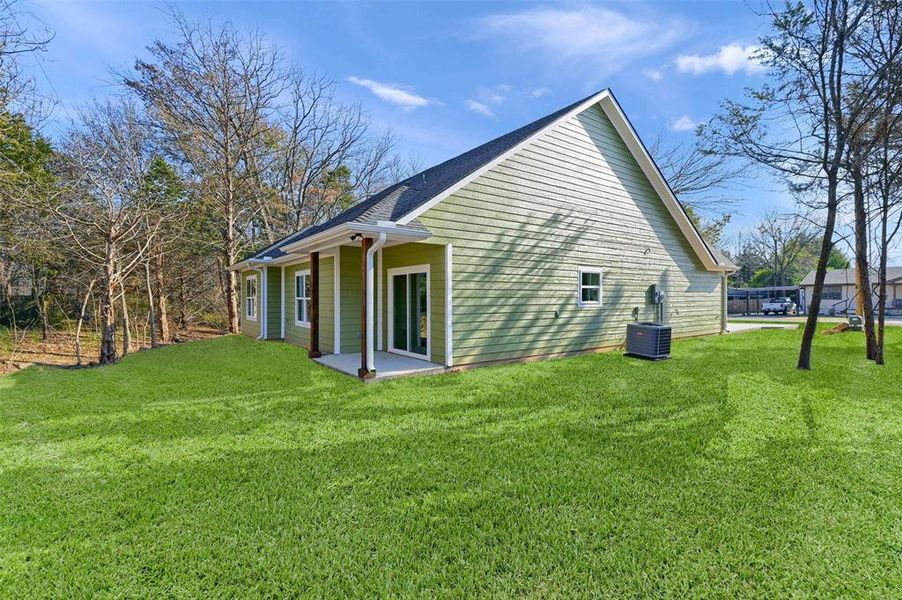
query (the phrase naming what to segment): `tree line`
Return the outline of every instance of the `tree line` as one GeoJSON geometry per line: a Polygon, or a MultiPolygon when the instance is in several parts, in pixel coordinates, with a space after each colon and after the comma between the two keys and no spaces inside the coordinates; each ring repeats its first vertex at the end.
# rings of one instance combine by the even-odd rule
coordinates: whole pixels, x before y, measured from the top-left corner
{"type": "Polygon", "coordinates": [[[197,23],[174,11],[168,13],[175,32],[174,41],[155,40],[129,71],[114,73],[119,88],[106,99],[80,106],[54,144],[40,134],[33,87],[16,62],[22,52],[39,52],[53,37],[31,38],[19,27],[15,3],[0,6],[1,67],[4,78],[0,100],[0,320],[16,332],[39,327],[45,338],[59,321],[75,323],[78,334],[86,322],[100,334],[99,363],[111,363],[129,351],[139,330],[152,346],[171,341],[171,328],[183,329],[193,324],[209,324],[235,333],[239,326],[239,284],[236,274],[226,268],[251,252],[305,226],[322,221],[409,172],[414,167],[397,155],[393,134],[377,132],[362,107],[337,101],[331,79],[303,72],[262,34],[240,30],[228,24],[197,23]]]}

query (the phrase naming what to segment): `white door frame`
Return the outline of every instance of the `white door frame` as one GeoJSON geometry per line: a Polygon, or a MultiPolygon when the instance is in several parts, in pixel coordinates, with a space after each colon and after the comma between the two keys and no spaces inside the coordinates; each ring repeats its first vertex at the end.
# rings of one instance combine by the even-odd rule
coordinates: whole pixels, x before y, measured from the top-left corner
{"type": "MultiPolygon", "coordinates": [[[[410,266],[391,268],[387,270],[388,306],[388,318],[387,322],[388,334],[388,352],[431,362],[431,275],[429,263],[410,266]],[[425,272],[427,293],[426,306],[427,324],[426,331],[426,355],[419,354],[394,348],[394,332],[393,321],[394,314],[393,277],[397,275],[407,275],[425,272]]],[[[409,314],[406,321],[409,327],[409,314]]],[[[408,302],[408,312],[410,307],[408,302]]]]}

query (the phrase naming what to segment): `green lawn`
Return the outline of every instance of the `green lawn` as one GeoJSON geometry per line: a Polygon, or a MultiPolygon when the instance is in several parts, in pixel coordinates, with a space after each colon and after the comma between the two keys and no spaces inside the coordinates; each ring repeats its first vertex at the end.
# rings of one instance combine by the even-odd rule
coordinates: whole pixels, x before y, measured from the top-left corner
{"type": "Polygon", "coordinates": [[[856,334],[817,337],[814,373],[793,369],[800,331],[770,331],[677,342],[673,360],[654,364],[611,353],[367,385],[312,364],[298,347],[230,337],[141,352],[110,368],[75,371],[35,367],[0,379],[0,597],[171,596],[283,596],[304,592],[320,596],[429,595],[570,596],[574,595],[733,596],[809,595],[899,597],[902,579],[902,330],[889,330],[888,368],[865,363],[856,334]]]}

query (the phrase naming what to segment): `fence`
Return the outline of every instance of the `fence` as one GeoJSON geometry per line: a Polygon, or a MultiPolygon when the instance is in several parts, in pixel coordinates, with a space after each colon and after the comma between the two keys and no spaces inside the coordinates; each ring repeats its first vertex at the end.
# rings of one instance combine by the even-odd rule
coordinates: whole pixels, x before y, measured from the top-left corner
{"type": "Polygon", "coordinates": [[[752,288],[728,288],[728,313],[732,315],[746,315],[761,314],[761,308],[763,304],[778,298],[788,298],[799,306],[800,292],[798,286],[773,286],[775,287],[752,288]]]}

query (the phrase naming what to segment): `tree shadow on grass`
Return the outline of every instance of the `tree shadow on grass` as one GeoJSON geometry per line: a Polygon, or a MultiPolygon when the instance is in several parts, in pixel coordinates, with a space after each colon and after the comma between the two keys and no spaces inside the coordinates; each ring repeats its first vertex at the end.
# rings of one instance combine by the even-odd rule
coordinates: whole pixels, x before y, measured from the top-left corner
{"type": "MultiPolygon", "coordinates": [[[[63,481],[54,467],[4,472],[2,478],[19,482],[20,494],[3,501],[20,516],[7,531],[13,560],[31,559],[16,572],[18,580],[63,589],[68,584],[95,591],[129,584],[148,591],[274,593],[284,589],[317,590],[328,594],[423,593],[441,587],[485,595],[497,587],[532,593],[552,589],[563,594],[596,591],[647,593],[681,590],[686,578],[733,593],[796,590],[835,592],[852,581],[889,585],[889,528],[880,532],[892,503],[888,482],[861,472],[862,456],[839,448],[813,450],[804,440],[775,440],[752,459],[698,460],[695,443],[719,435],[724,424],[715,407],[672,421],[674,407],[648,408],[648,419],[620,418],[622,397],[608,406],[579,405],[563,417],[551,407],[498,422],[494,430],[479,422],[447,424],[440,418],[415,430],[393,420],[383,433],[310,448],[224,447],[171,460],[111,464],[106,470],[63,481]],[[52,569],[64,551],[67,569],[52,569]],[[844,564],[842,579],[826,571],[844,564]],[[36,527],[36,512],[50,518],[36,527]],[[848,485],[862,492],[849,498],[848,485]],[[41,499],[41,490],[56,492],[41,499]]],[[[899,447],[898,439],[876,439],[873,445],[899,447]]]]}
{"type": "Polygon", "coordinates": [[[274,594],[291,588],[337,595],[413,594],[444,589],[483,595],[495,592],[644,595],[711,588],[730,594],[797,592],[822,595],[865,590],[890,594],[897,561],[895,483],[902,478],[898,408],[885,393],[898,378],[898,370],[870,368],[850,359],[849,340],[826,340],[818,350],[829,376],[793,370],[796,334],[770,332],[676,343],[673,361],[650,363],[608,354],[489,368],[459,374],[364,385],[308,362],[300,350],[242,340],[211,344],[197,355],[176,354],[162,372],[164,383],[147,392],[128,388],[160,379],[160,367],[131,360],[102,373],[22,375],[3,391],[0,500],[6,581],[15,588],[95,593],[124,586],[164,594],[274,594]],[[249,361],[232,376],[215,378],[238,354],[249,361]],[[873,374],[862,386],[861,369],[873,374]]]}

